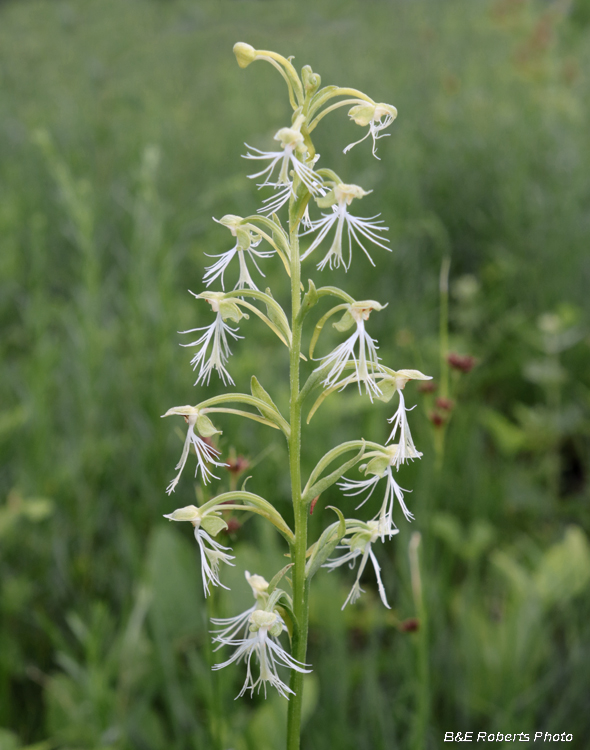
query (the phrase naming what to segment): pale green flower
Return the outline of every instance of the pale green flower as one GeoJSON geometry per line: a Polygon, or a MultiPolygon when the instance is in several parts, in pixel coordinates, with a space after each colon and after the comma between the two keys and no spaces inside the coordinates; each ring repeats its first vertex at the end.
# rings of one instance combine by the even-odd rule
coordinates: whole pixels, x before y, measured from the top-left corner
{"type": "Polygon", "coordinates": [[[371,136],[373,141],[373,145],[372,152],[375,158],[379,159],[376,154],[376,140],[383,137],[391,135],[388,133],[380,133],[392,123],[397,116],[397,109],[392,105],[382,103],[378,104],[367,103],[356,105],[350,109],[348,113],[350,118],[358,125],[363,126],[369,126],[369,130],[364,137],[357,141],[346,146],[343,152],[346,153],[356,145],[371,136]]]}

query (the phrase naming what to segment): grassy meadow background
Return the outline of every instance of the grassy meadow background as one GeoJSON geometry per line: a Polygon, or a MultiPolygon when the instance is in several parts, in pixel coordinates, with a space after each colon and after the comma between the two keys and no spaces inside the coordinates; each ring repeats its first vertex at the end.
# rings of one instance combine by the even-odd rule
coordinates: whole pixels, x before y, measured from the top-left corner
{"type": "MultiPolygon", "coordinates": [[[[321,74],[323,82],[356,87],[398,108],[400,114],[373,160],[367,141],[344,156],[341,149],[362,134],[341,111],[328,116],[316,132],[321,164],[374,192],[362,202],[362,215],[381,213],[390,230],[392,253],[374,251],[376,270],[356,252],[351,273],[315,274],[362,297],[390,302],[387,311],[370,322],[384,358],[394,368],[418,368],[439,378],[439,273],[443,258],[450,257],[450,349],[478,360],[470,374],[452,372],[453,418],[413,384],[406,387],[423,460],[401,470],[417,520],[378,552],[392,612],[382,608],[370,573],[360,602],[339,612],[353,579],[348,569],[314,578],[304,749],[417,750],[440,748],[445,731],[572,732],[571,749],[588,747],[590,671],[590,328],[588,294],[590,287],[590,1],[584,0],[373,0],[369,2],[243,0],[23,0],[0,3],[0,459],[0,749],[274,750],[280,746],[285,703],[275,695],[233,701],[244,676],[234,666],[212,676],[207,617],[237,614],[249,600],[243,568],[271,577],[284,563],[284,550],[272,531],[243,515],[228,536],[239,566],[223,573],[233,592],[203,600],[197,551],[189,529],[161,517],[195,498],[188,469],[173,498],[164,494],[182,445],[181,421],[159,419],[170,406],[198,401],[221,390],[215,376],[209,389],[197,389],[179,331],[210,322],[187,290],[200,291],[206,256],[229,248],[229,233],[210,219],[229,213],[247,215],[259,206],[242,142],[266,149],[291,115],[283,82],[268,64],[239,69],[230,50],[237,40],[292,56],[321,74]],[[407,552],[412,530],[420,530],[425,612],[415,611],[407,552]],[[436,467],[434,446],[445,430],[445,463],[436,467]],[[449,424],[435,427],[433,412],[449,424]]],[[[289,515],[286,450],[263,426],[221,417],[221,447],[256,462],[249,486],[289,515]]],[[[392,405],[372,408],[352,393],[328,399],[304,434],[305,471],[342,436],[385,440],[392,405]]],[[[251,319],[229,365],[240,391],[254,371],[280,405],[286,403],[288,363],[272,337],[251,319]]],[[[325,504],[353,507],[334,487],[322,496],[312,518],[313,533],[332,520],[325,504]]],[[[287,291],[278,263],[266,261],[264,268],[276,297],[287,291]]]]}

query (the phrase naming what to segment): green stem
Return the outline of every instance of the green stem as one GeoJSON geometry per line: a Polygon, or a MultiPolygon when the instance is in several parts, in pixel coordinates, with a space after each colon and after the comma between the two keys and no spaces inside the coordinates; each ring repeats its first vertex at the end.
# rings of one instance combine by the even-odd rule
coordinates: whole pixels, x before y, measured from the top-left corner
{"type": "Polygon", "coordinates": [[[421,540],[420,532],[413,532],[410,542],[409,552],[412,590],[416,614],[419,624],[418,632],[416,634],[417,675],[416,708],[413,721],[411,747],[415,750],[425,750],[430,713],[430,682],[428,652],[428,620],[422,585],[419,548],[421,540]]]}
{"type": "MultiPolygon", "coordinates": [[[[302,498],[301,487],[301,405],[299,401],[299,371],[302,323],[297,319],[301,303],[300,290],[300,264],[297,226],[292,226],[290,235],[291,253],[292,329],[292,342],[290,354],[290,424],[289,455],[294,521],[295,540],[291,547],[293,603],[293,610],[296,620],[292,643],[292,657],[305,664],[307,647],[308,615],[308,586],[305,576],[305,562],[307,546],[307,510],[302,498]]],[[[290,696],[288,711],[287,740],[287,750],[299,750],[300,746],[303,674],[293,669],[291,673],[290,687],[294,694],[290,696]]]]}
{"type": "MultiPolygon", "coordinates": [[[[440,309],[439,330],[440,381],[440,396],[444,399],[449,399],[449,365],[448,361],[449,347],[449,287],[450,255],[444,255],[441,266],[439,281],[440,309]]],[[[446,422],[434,428],[435,467],[438,473],[442,470],[444,460],[446,427],[446,422]]]]}
{"type": "MultiPolygon", "coordinates": [[[[213,689],[210,697],[209,710],[209,727],[211,739],[215,750],[223,750],[224,746],[223,739],[223,693],[221,683],[221,676],[219,672],[211,670],[212,672],[213,689]]],[[[216,605],[217,593],[213,590],[210,596],[206,598],[207,620],[209,623],[214,618],[219,616],[216,605]]],[[[208,648],[208,655],[209,667],[212,668],[216,661],[212,642],[207,638],[208,648]]]]}
{"type": "Polygon", "coordinates": [[[442,261],[439,280],[440,308],[439,333],[440,355],[440,373],[441,385],[440,396],[446,399],[449,397],[449,366],[447,357],[449,352],[448,310],[449,304],[449,283],[450,257],[446,254],[442,261]]]}

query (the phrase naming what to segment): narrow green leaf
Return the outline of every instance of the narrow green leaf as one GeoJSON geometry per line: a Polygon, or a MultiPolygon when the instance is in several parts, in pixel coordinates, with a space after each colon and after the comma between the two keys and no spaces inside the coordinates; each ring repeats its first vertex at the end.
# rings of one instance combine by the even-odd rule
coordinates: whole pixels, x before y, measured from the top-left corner
{"type": "Polygon", "coordinates": [[[333,506],[326,506],[331,509],[338,515],[339,521],[331,525],[325,530],[316,544],[314,549],[306,565],[306,579],[310,580],[321,566],[330,556],[334,551],[346,532],[346,521],[341,511],[337,508],[333,506]]]}
{"type": "Polygon", "coordinates": [[[304,296],[300,310],[297,317],[298,322],[302,321],[310,310],[318,302],[319,298],[314,282],[310,279],[308,280],[309,290],[304,296]]]}
{"type": "Polygon", "coordinates": [[[294,563],[289,563],[276,574],[271,580],[268,587],[267,592],[269,595],[273,593],[281,579],[290,568],[293,567],[294,563]]]}

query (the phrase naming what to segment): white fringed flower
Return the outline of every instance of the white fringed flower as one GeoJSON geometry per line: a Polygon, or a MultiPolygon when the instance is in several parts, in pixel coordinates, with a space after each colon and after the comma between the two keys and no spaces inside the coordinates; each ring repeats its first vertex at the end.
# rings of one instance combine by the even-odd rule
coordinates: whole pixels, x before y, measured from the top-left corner
{"type": "Polygon", "coordinates": [[[259,273],[264,276],[256,261],[255,256],[264,259],[272,257],[275,251],[261,251],[255,250],[263,239],[250,230],[248,226],[241,225],[242,218],[234,215],[227,215],[217,222],[227,227],[236,239],[236,244],[232,249],[218,255],[210,256],[219,259],[212,265],[208,267],[202,281],[209,287],[216,279],[221,278],[222,289],[225,289],[224,282],[224,273],[237,254],[239,262],[239,280],[234,288],[242,289],[247,286],[252,289],[258,289],[250,275],[246,262],[246,254],[248,255],[259,273]]]}
{"type": "Polygon", "coordinates": [[[277,666],[283,666],[304,673],[312,671],[291,656],[281,645],[278,639],[284,628],[283,620],[278,613],[274,611],[270,612],[262,609],[256,609],[248,617],[250,635],[246,638],[234,640],[219,640],[222,645],[229,645],[236,648],[231,657],[224,662],[213,666],[215,670],[221,669],[235,662],[245,659],[247,672],[245,682],[237,697],[243,696],[246,691],[250,690],[251,695],[263,685],[266,697],[266,683],[276,688],[283,697],[287,698],[294,692],[278,677],[277,666]],[[259,666],[259,676],[255,680],[252,671],[251,660],[255,653],[259,666]]]}
{"type": "Polygon", "coordinates": [[[237,320],[245,316],[234,302],[223,299],[223,293],[209,292],[198,295],[191,292],[195,297],[206,299],[217,314],[215,321],[209,326],[200,327],[180,332],[184,334],[200,331],[205,331],[198,339],[188,344],[181,344],[185,347],[200,347],[191,360],[194,371],[199,367],[199,372],[195,385],[202,384],[209,384],[211,374],[214,369],[218,371],[219,376],[225,385],[235,384],[225,366],[231,353],[227,338],[228,333],[235,341],[244,337],[237,335],[238,329],[230,326],[226,323],[226,319],[237,320]],[[208,359],[207,354],[211,345],[211,349],[208,359]]]}
{"type": "MultiPolygon", "coordinates": [[[[369,336],[365,329],[365,323],[373,309],[380,310],[384,307],[373,300],[350,303],[341,321],[334,326],[341,332],[356,323],[356,329],[352,335],[329,354],[321,359],[317,371],[330,367],[328,372],[321,384],[327,388],[335,386],[338,382],[348,362],[352,360],[355,370],[354,378],[358,383],[361,393],[361,383],[365,384],[366,392],[371,398],[381,392],[375,380],[374,375],[382,370],[377,353],[376,341],[369,336]],[[358,342],[358,356],[354,353],[358,342]]],[[[346,385],[351,380],[348,379],[342,383],[346,385]]]]}
{"type": "Polygon", "coordinates": [[[209,588],[210,584],[230,590],[227,586],[221,583],[219,576],[219,569],[221,562],[233,566],[234,555],[227,554],[231,549],[216,542],[208,532],[200,526],[207,524],[214,535],[226,525],[219,517],[217,509],[213,508],[208,512],[202,513],[195,505],[190,505],[163,516],[173,521],[188,521],[193,524],[195,537],[200,549],[202,578],[205,596],[208,596],[210,592],[209,588]]]}
{"type": "Polygon", "coordinates": [[[400,533],[398,529],[385,528],[385,523],[383,519],[366,522],[356,521],[347,529],[347,537],[337,549],[349,550],[339,557],[330,559],[322,566],[332,570],[348,562],[350,568],[354,567],[358,558],[361,558],[355,582],[349,594],[342,607],[342,611],[348,603],[354,604],[363,592],[360,586],[360,580],[369,559],[371,560],[376,576],[380,598],[385,606],[390,609],[380,574],[381,568],[371,546],[380,538],[383,540],[386,534],[390,537],[395,534],[400,533]]]}
{"type": "Polygon", "coordinates": [[[414,444],[411,434],[407,417],[407,412],[416,407],[406,408],[402,390],[398,388],[399,400],[399,406],[392,418],[388,419],[388,423],[393,423],[393,428],[386,443],[392,442],[397,437],[398,440],[397,449],[393,465],[397,468],[403,463],[421,457],[422,453],[417,450],[414,444]]]}
{"type": "Polygon", "coordinates": [[[197,458],[197,466],[195,472],[195,478],[200,470],[203,481],[206,485],[212,477],[218,479],[212,472],[208,464],[220,467],[227,466],[227,464],[216,460],[221,453],[202,439],[219,433],[208,418],[199,412],[195,407],[184,406],[170,408],[163,416],[180,415],[184,417],[188,425],[187,433],[180,459],[175,468],[178,472],[177,476],[171,481],[166,490],[168,494],[172,493],[179,481],[187,461],[191,446],[193,447],[197,458]],[[196,426],[201,435],[195,433],[196,426]]]}
{"type": "Polygon", "coordinates": [[[369,129],[365,136],[358,141],[350,144],[344,148],[343,152],[346,153],[356,145],[371,136],[373,141],[372,153],[375,158],[379,159],[376,154],[376,140],[383,137],[391,135],[388,133],[381,133],[381,131],[390,126],[397,116],[397,109],[392,105],[382,103],[378,104],[373,104],[368,103],[356,105],[351,108],[348,113],[349,117],[358,125],[364,127],[368,125],[369,129]]]}
{"type": "Polygon", "coordinates": [[[316,199],[320,207],[332,207],[332,214],[322,214],[323,218],[313,222],[304,235],[319,230],[317,237],[301,257],[302,261],[308,256],[321,244],[335,224],[335,235],[330,249],[324,258],[318,265],[318,269],[323,270],[328,264],[330,269],[337,268],[342,264],[347,271],[350,266],[352,257],[352,239],[360,246],[367,256],[372,265],[375,265],[367,249],[361,240],[359,234],[370,242],[386,250],[392,250],[382,243],[390,241],[386,238],[381,237],[376,233],[385,231],[389,228],[382,225],[383,221],[375,221],[379,215],[367,218],[355,217],[348,212],[348,207],[355,198],[359,199],[370,193],[357,186],[340,183],[324,198],[316,199]],[[348,232],[348,264],[344,259],[342,248],[343,231],[346,223],[348,232]]]}
{"type": "Polygon", "coordinates": [[[281,151],[266,152],[246,145],[249,151],[243,158],[255,160],[269,160],[269,165],[259,172],[248,176],[252,179],[264,176],[264,180],[258,187],[269,186],[279,190],[277,195],[264,200],[264,207],[258,211],[264,213],[273,213],[278,211],[289,199],[293,192],[293,181],[290,176],[289,172],[291,168],[312,194],[316,195],[322,192],[322,179],[313,170],[298,157],[303,157],[308,153],[302,135],[296,128],[281,128],[273,138],[281,143],[281,151]],[[273,183],[272,178],[276,168],[280,164],[278,178],[273,183]]]}
{"type": "Polygon", "coordinates": [[[247,571],[245,571],[245,577],[251,587],[255,602],[253,606],[236,616],[229,618],[211,618],[211,622],[215,625],[219,626],[223,629],[211,631],[214,636],[212,640],[219,644],[214,650],[216,651],[224,645],[231,643],[238,633],[243,630],[243,634],[242,638],[247,638],[249,630],[249,617],[257,608],[261,608],[268,598],[266,594],[269,584],[263,577],[256,574],[252,575],[247,571]]]}
{"type": "Polygon", "coordinates": [[[393,517],[393,510],[396,498],[407,521],[414,521],[414,516],[408,509],[404,499],[404,493],[409,491],[400,487],[394,478],[392,468],[395,464],[398,445],[392,445],[383,456],[378,456],[368,463],[363,470],[367,478],[363,480],[352,480],[346,479],[337,484],[347,497],[358,496],[364,492],[368,492],[356,509],[362,507],[372,495],[377,485],[382,479],[386,478],[386,488],[384,498],[378,516],[382,522],[381,529],[384,534],[386,529],[390,536],[397,532],[393,517]]]}

